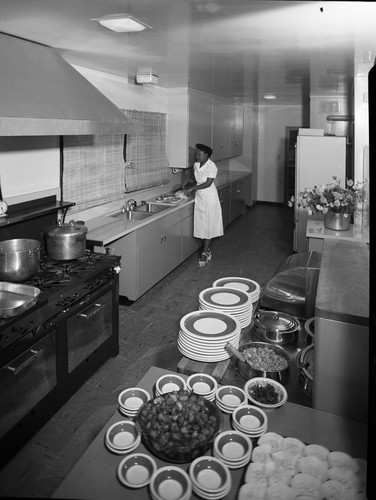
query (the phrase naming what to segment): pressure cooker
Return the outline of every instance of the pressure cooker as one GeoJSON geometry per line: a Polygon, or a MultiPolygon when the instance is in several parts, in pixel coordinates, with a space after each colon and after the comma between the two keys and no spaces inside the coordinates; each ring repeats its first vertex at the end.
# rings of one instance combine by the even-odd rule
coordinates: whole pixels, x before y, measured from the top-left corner
{"type": "Polygon", "coordinates": [[[86,246],[86,240],[87,228],[83,221],[77,221],[72,220],[67,223],[63,223],[59,220],[57,225],[54,225],[47,229],[45,234],[46,238],[46,248],[47,254],[51,259],[58,260],[73,260],[80,257],[85,254],[86,246]]]}

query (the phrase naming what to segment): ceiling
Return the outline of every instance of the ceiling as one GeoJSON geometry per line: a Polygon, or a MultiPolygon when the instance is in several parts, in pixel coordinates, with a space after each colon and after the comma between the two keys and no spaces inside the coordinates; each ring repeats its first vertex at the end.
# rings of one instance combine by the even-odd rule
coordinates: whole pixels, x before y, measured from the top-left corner
{"type": "Polygon", "coordinates": [[[54,47],[71,64],[123,76],[133,83],[138,68],[149,68],[159,76],[158,85],[166,88],[189,85],[194,88],[246,102],[263,102],[263,94],[274,93],[278,99],[270,102],[286,105],[308,102],[309,95],[345,95],[351,92],[354,73],[354,57],[369,64],[374,61],[376,53],[376,2],[353,2],[218,0],[0,0],[0,31],[54,47]],[[154,28],[136,33],[118,33],[108,30],[92,19],[116,13],[129,13],[154,28]]]}

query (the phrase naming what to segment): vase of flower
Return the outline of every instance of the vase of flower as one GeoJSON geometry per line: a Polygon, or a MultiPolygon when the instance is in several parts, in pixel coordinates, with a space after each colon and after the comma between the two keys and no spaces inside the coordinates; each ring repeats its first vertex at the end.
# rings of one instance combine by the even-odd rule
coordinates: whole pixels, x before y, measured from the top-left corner
{"type": "Polygon", "coordinates": [[[325,215],[324,220],[324,224],[325,228],[336,231],[346,231],[350,229],[350,215],[346,213],[337,213],[332,211],[328,211],[325,215]]]}

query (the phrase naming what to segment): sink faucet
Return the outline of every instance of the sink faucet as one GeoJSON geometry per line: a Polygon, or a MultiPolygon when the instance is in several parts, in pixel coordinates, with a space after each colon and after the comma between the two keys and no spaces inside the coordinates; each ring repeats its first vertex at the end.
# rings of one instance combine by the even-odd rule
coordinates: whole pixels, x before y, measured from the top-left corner
{"type": "Polygon", "coordinates": [[[126,209],[129,213],[129,211],[133,211],[133,210],[136,206],[137,204],[135,200],[133,199],[129,199],[131,200],[128,200],[126,205],[126,209]]]}

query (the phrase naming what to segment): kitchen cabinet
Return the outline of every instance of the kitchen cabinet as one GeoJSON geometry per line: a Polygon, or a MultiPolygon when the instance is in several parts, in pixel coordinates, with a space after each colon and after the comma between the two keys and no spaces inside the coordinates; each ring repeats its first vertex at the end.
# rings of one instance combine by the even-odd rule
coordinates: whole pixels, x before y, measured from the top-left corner
{"type": "Polygon", "coordinates": [[[220,98],[215,98],[213,101],[213,117],[212,140],[213,158],[214,162],[226,159],[230,157],[230,105],[228,101],[220,98]]]}
{"type": "Polygon", "coordinates": [[[200,248],[202,242],[198,239],[193,237],[194,215],[194,204],[192,203],[183,208],[182,209],[182,229],[181,260],[184,261],[200,248]]]}
{"type": "Polygon", "coordinates": [[[169,91],[168,102],[167,139],[167,154],[170,168],[188,168],[192,166],[194,161],[194,148],[196,143],[210,144],[213,149],[213,161],[218,161],[242,154],[243,138],[243,109],[241,105],[234,103],[227,99],[212,96],[208,94],[190,89],[174,89],[169,91]]]}
{"type": "Polygon", "coordinates": [[[243,131],[244,125],[243,106],[239,104],[233,104],[230,108],[230,128],[229,151],[229,157],[235,157],[241,155],[243,151],[243,131]]]}
{"type": "Polygon", "coordinates": [[[168,110],[169,108],[167,123],[167,154],[169,162],[169,166],[173,168],[191,168],[194,162],[195,143],[211,144],[212,138],[212,100],[210,96],[206,94],[192,90],[184,89],[170,89],[168,96],[168,110]]]}
{"type": "Polygon", "coordinates": [[[218,189],[218,193],[222,209],[223,227],[226,227],[231,221],[231,189],[230,185],[218,189]]]}
{"type": "Polygon", "coordinates": [[[148,290],[181,263],[181,212],[177,211],[160,219],[154,223],[139,229],[136,236],[137,246],[137,296],[140,296],[148,290]]]}

